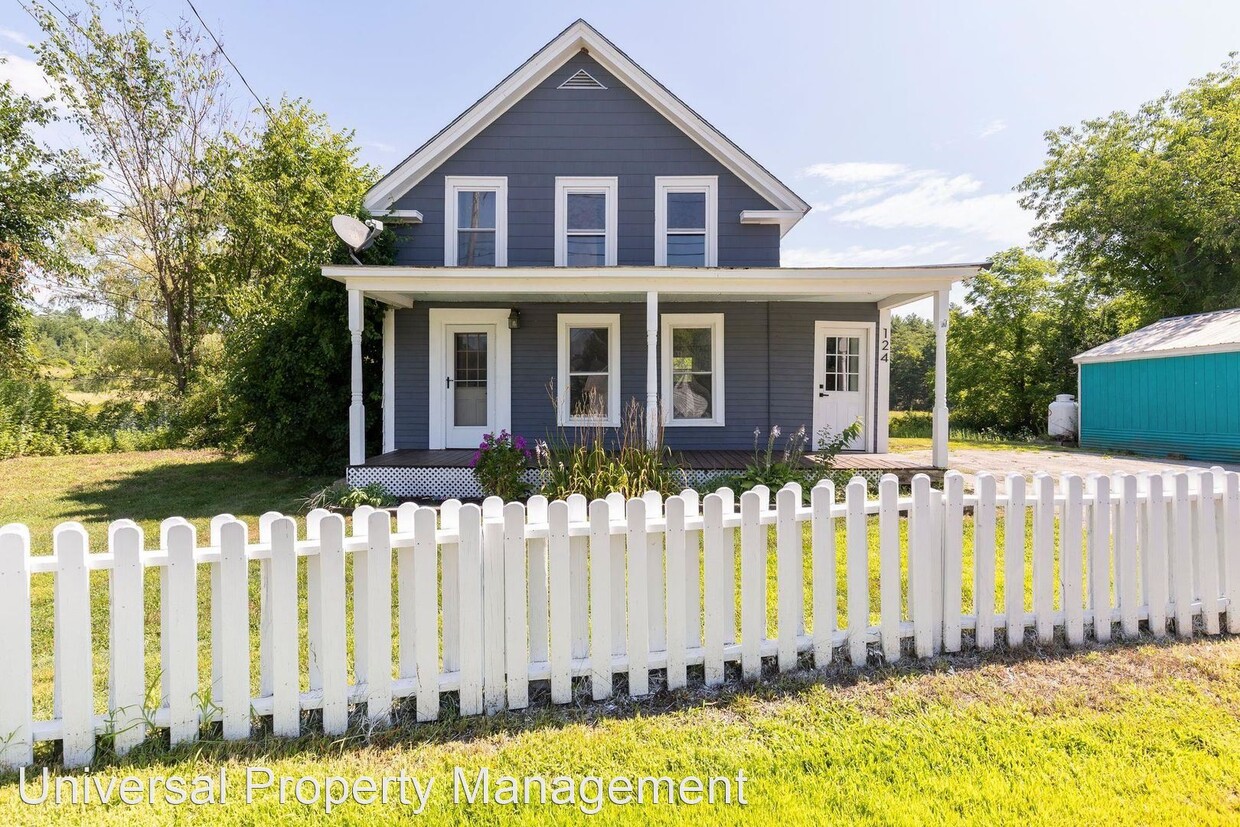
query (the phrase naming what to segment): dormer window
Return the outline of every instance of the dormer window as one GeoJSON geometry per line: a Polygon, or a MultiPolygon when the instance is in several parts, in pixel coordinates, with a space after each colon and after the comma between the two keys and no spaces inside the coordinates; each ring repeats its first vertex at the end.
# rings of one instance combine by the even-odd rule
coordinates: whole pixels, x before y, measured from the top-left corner
{"type": "Polygon", "coordinates": [[[481,267],[507,265],[507,179],[503,177],[480,177],[446,176],[445,184],[445,265],[450,266],[481,267]]]}
{"type": "Polygon", "coordinates": [[[617,262],[618,179],[614,177],[589,177],[583,178],[557,177],[555,197],[555,266],[614,266],[617,262]]]}
{"type": "Polygon", "coordinates": [[[660,266],[693,267],[712,267],[717,265],[717,217],[718,213],[717,176],[661,176],[655,178],[655,265],[660,266]]]}

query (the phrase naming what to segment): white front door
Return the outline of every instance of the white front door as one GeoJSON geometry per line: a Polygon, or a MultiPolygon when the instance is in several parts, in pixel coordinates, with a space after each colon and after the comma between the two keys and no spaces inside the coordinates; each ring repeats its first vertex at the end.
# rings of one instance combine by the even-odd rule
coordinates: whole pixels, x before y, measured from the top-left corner
{"type": "Polygon", "coordinates": [[[818,447],[820,435],[825,428],[834,436],[858,420],[862,422],[861,432],[845,447],[849,450],[866,450],[869,443],[870,421],[870,343],[873,332],[872,325],[815,322],[814,415],[814,447],[818,447]]]}
{"type": "Polygon", "coordinates": [[[496,324],[444,324],[444,333],[444,400],[445,448],[472,448],[478,446],[486,433],[497,432],[495,380],[496,374],[496,324]]]}

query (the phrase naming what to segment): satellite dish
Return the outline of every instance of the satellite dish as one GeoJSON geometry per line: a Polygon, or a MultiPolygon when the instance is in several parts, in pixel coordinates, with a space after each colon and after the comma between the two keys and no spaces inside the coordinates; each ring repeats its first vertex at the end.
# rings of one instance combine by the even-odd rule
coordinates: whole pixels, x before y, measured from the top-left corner
{"type": "Polygon", "coordinates": [[[351,258],[358,264],[362,264],[355,254],[372,246],[375,239],[383,230],[383,224],[377,220],[369,219],[364,223],[353,216],[341,214],[333,217],[331,221],[333,230],[349,249],[351,258]]]}

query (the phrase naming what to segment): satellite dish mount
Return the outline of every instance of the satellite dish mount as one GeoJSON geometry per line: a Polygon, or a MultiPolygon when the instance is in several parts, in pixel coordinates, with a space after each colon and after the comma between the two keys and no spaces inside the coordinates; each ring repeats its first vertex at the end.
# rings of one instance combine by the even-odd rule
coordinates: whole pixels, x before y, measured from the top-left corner
{"type": "Polygon", "coordinates": [[[331,221],[333,230],[348,248],[351,259],[358,265],[362,264],[356,254],[370,247],[379,234],[383,231],[383,223],[373,218],[363,222],[353,216],[340,214],[333,217],[331,221]]]}

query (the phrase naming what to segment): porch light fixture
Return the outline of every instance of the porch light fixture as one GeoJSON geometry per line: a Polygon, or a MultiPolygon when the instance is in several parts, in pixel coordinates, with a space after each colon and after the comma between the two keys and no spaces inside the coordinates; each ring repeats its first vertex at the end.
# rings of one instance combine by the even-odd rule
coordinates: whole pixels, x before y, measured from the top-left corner
{"type": "Polygon", "coordinates": [[[517,309],[513,307],[508,317],[508,328],[515,331],[521,327],[521,312],[517,309]]]}

